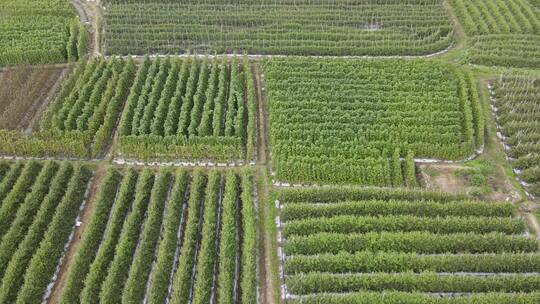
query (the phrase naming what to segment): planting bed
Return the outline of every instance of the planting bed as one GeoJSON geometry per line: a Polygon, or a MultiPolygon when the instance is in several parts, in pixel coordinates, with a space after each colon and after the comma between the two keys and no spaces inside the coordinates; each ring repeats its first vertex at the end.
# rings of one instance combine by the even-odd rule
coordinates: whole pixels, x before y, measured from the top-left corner
{"type": "Polygon", "coordinates": [[[59,163],[50,161],[43,163],[31,162],[0,163],[0,275],[0,303],[40,303],[47,298],[49,285],[53,283],[56,270],[69,240],[78,214],[85,197],[92,172],[86,166],[67,162],[59,163]]]}
{"type": "Polygon", "coordinates": [[[482,0],[478,1],[452,0],[451,4],[466,33],[470,38],[470,49],[467,58],[472,63],[490,66],[495,65],[514,67],[540,67],[538,59],[540,52],[540,12],[526,0],[482,0]]]}
{"type": "Polygon", "coordinates": [[[442,64],[428,61],[380,60],[273,59],[264,61],[263,66],[270,117],[270,129],[269,136],[272,147],[273,165],[278,179],[291,182],[352,183],[374,185],[400,185],[404,183],[402,175],[411,187],[414,183],[414,168],[412,157],[458,160],[467,158],[483,145],[483,118],[475,86],[470,75],[449,64],[442,64]],[[405,158],[403,169],[399,158],[405,158]]]}
{"type": "Polygon", "coordinates": [[[516,215],[515,207],[510,203],[492,203],[467,200],[463,197],[427,192],[409,192],[402,190],[383,190],[326,188],[319,190],[284,190],[277,195],[281,205],[279,221],[283,256],[285,292],[289,303],[536,303],[540,300],[539,287],[540,256],[536,239],[528,235],[525,222],[516,215]]]}
{"type": "Polygon", "coordinates": [[[514,74],[504,74],[494,83],[493,100],[498,122],[502,136],[507,148],[507,154],[510,159],[512,165],[516,170],[520,178],[525,184],[530,193],[536,196],[540,195],[540,158],[538,154],[540,151],[539,137],[540,123],[539,119],[540,115],[540,110],[537,105],[540,100],[540,78],[514,74]]]}
{"type": "Polygon", "coordinates": [[[0,5],[2,16],[0,20],[0,66],[18,64],[35,64],[64,62],[68,60],[76,60],[87,53],[88,35],[83,25],[79,23],[68,1],[54,0],[34,0],[30,1],[12,0],[4,0],[0,5]]]}
{"type": "Polygon", "coordinates": [[[35,116],[39,116],[39,112],[50,93],[55,86],[57,81],[61,80],[64,70],[63,68],[47,67],[33,67],[26,66],[22,67],[13,67],[0,72],[0,82],[3,84],[0,87],[0,129],[22,130],[31,129],[35,116]]]}
{"type": "Polygon", "coordinates": [[[69,270],[61,298],[61,303],[121,303],[183,303],[208,303],[212,299],[218,299],[218,303],[255,303],[257,294],[256,281],[256,241],[253,181],[249,172],[219,171],[215,170],[206,173],[199,169],[190,174],[184,170],[174,172],[166,168],[155,173],[147,169],[139,171],[130,168],[120,171],[110,168],[106,174],[95,202],[95,210],[82,237],[81,245],[69,270]]]}
{"type": "Polygon", "coordinates": [[[119,157],[135,159],[166,161],[182,159],[208,159],[222,161],[252,159],[255,136],[255,88],[249,62],[245,58],[242,63],[238,58],[227,59],[187,57],[181,60],[168,58],[151,60],[147,58],[141,64],[127,100],[127,104],[119,129],[119,137],[117,150],[119,157]]]}
{"type": "Polygon", "coordinates": [[[191,50],[202,52],[246,52],[253,54],[324,55],[425,55],[444,50],[451,45],[453,29],[442,0],[370,0],[352,1],[348,0],[326,1],[304,0],[265,0],[261,1],[245,0],[238,1],[208,0],[203,1],[111,0],[105,1],[105,46],[108,54],[176,53],[191,50]]]}

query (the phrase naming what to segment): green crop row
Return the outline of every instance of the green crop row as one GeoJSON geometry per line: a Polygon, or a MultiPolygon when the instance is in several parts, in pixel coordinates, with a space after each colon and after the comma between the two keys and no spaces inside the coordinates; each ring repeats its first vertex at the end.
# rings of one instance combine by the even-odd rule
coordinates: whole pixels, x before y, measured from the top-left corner
{"type": "Polygon", "coordinates": [[[513,218],[463,217],[421,217],[406,215],[395,216],[391,215],[382,217],[370,216],[360,216],[344,215],[330,218],[321,218],[317,217],[300,219],[286,223],[283,229],[283,233],[285,237],[296,235],[303,236],[319,233],[360,233],[389,231],[404,232],[423,231],[438,234],[465,233],[481,233],[500,232],[506,234],[519,234],[526,230],[526,225],[521,219],[513,218]]]}
{"type": "Polygon", "coordinates": [[[534,252],[538,250],[538,245],[535,239],[526,236],[508,235],[500,233],[479,234],[469,233],[460,233],[443,235],[424,232],[370,232],[363,234],[352,234],[320,233],[307,236],[293,236],[287,240],[284,248],[287,255],[302,254],[337,253],[343,251],[352,253],[363,250],[409,252],[434,254],[441,253],[471,253],[534,252]]]}
{"type": "Polygon", "coordinates": [[[315,272],[344,273],[350,273],[391,272],[395,273],[404,272],[461,272],[506,273],[517,273],[540,272],[540,255],[533,253],[507,253],[495,254],[491,253],[473,254],[458,254],[420,255],[415,253],[382,252],[360,251],[353,253],[324,254],[311,256],[301,255],[295,255],[287,258],[285,265],[286,273],[297,274],[315,272]]]}

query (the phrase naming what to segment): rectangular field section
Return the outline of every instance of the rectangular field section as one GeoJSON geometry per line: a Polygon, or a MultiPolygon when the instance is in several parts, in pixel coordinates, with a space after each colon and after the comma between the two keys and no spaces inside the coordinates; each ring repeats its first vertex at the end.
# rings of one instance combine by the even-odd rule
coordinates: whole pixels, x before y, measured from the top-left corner
{"type": "Polygon", "coordinates": [[[416,303],[443,304],[474,303],[489,304],[539,303],[540,259],[537,240],[528,234],[525,222],[518,216],[512,203],[505,203],[470,201],[462,197],[426,192],[410,192],[402,190],[379,190],[326,188],[320,189],[283,190],[279,195],[280,206],[282,257],[287,303],[416,303]]]}
{"type": "Polygon", "coordinates": [[[49,294],[49,286],[54,282],[68,242],[69,242],[88,188],[88,184],[93,172],[84,165],[68,162],[59,163],[50,161],[42,163],[32,161],[28,162],[0,162],[0,303],[45,303],[49,294]]]}
{"type": "Polygon", "coordinates": [[[63,68],[50,67],[46,66],[41,67],[23,66],[7,68],[0,72],[0,113],[0,129],[21,130],[31,130],[41,113],[49,96],[52,92],[53,88],[57,86],[57,83],[67,71],[63,68]]]}
{"type": "Polygon", "coordinates": [[[0,4],[0,66],[22,64],[40,64],[62,62],[69,60],[74,60],[86,54],[87,50],[88,36],[85,28],[76,17],[68,1],[56,0],[34,0],[30,1],[12,0],[2,0],[0,4]]]}
{"type": "Polygon", "coordinates": [[[438,52],[450,46],[453,38],[453,28],[442,0],[289,0],[242,0],[238,1],[224,0],[185,1],[169,0],[106,0],[105,5],[105,20],[104,33],[106,54],[117,54],[176,53],[190,50],[204,53],[213,52],[223,53],[242,52],[253,54],[314,55],[423,55],[438,52]]]}
{"type": "Polygon", "coordinates": [[[540,109],[538,105],[540,102],[540,77],[530,76],[515,74],[504,74],[494,84],[492,100],[503,141],[507,149],[506,152],[515,171],[521,179],[528,190],[533,196],[540,196],[540,109]]]}
{"type": "Polygon", "coordinates": [[[273,164],[279,180],[293,182],[319,182],[358,183],[376,185],[387,185],[392,174],[388,159],[395,154],[394,161],[411,153],[417,157],[453,160],[465,159],[474,153],[483,143],[483,120],[475,85],[470,76],[452,65],[428,61],[384,60],[342,60],[296,59],[265,60],[263,66],[267,101],[269,105],[270,125],[269,137],[272,147],[273,164]]]}
{"type": "Polygon", "coordinates": [[[147,58],[141,63],[127,99],[126,107],[119,127],[116,151],[119,158],[127,159],[168,161],[192,159],[199,160],[230,161],[234,160],[253,159],[253,149],[255,142],[255,114],[256,100],[254,82],[249,61],[245,58],[242,62],[238,57],[217,59],[199,58],[194,56],[181,59],[175,58],[160,58],[153,60],[147,58]]]}
{"type": "Polygon", "coordinates": [[[452,0],[450,2],[465,32],[469,36],[470,48],[467,57],[472,63],[486,65],[497,65],[515,67],[540,67],[540,12],[527,0],[479,0],[475,1],[459,0],[452,0]]]}
{"type": "Polygon", "coordinates": [[[61,303],[93,302],[106,303],[210,303],[212,299],[219,299],[219,303],[232,303],[237,302],[255,304],[257,296],[256,277],[256,237],[254,191],[254,183],[249,172],[195,170],[191,174],[186,170],[173,171],[165,169],[156,172],[146,169],[139,172],[130,167],[122,171],[110,167],[104,178],[95,202],[95,210],[82,237],[80,247],[69,269],[61,297],[61,303]]]}

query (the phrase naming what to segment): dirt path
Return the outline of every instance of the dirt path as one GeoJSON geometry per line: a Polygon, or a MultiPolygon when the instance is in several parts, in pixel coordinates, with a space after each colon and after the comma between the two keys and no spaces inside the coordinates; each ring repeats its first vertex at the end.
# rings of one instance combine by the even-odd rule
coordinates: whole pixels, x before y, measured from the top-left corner
{"type": "Polygon", "coordinates": [[[74,8],[82,23],[90,27],[89,30],[91,38],[89,47],[91,56],[100,56],[100,52],[99,41],[100,37],[98,27],[98,17],[99,5],[93,2],[89,2],[81,0],[70,0],[69,2],[74,8]]]}
{"type": "Polygon", "coordinates": [[[258,114],[257,117],[258,130],[257,135],[257,159],[259,165],[263,165],[267,164],[267,152],[268,154],[267,145],[267,115],[265,107],[266,101],[264,97],[263,90],[263,86],[259,69],[258,63],[255,63],[252,67],[252,71],[255,76],[255,81],[257,97],[258,114]]]}
{"type": "Polygon", "coordinates": [[[269,208],[271,203],[269,198],[270,194],[270,186],[267,179],[268,166],[272,164],[269,157],[267,132],[268,124],[265,96],[263,90],[264,87],[258,63],[252,64],[252,71],[255,76],[255,81],[258,107],[257,120],[258,131],[257,136],[257,168],[256,166],[258,185],[258,209],[259,224],[258,231],[260,240],[258,265],[259,273],[260,303],[267,304],[274,304],[276,297],[274,290],[275,283],[273,279],[272,258],[275,254],[273,250],[274,237],[272,233],[273,230],[266,225],[273,222],[267,218],[272,216],[269,208]]]}
{"type": "Polygon", "coordinates": [[[90,219],[94,211],[98,189],[101,184],[102,179],[105,177],[106,167],[100,166],[96,170],[90,191],[88,196],[88,200],[81,214],[80,219],[81,225],[75,228],[73,239],[67,250],[50,297],[49,296],[48,304],[54,304],[59,303],[62,291],[66,281],[69,267],[70,267],[79,248],[81,243],[81,238],[90,219]]]}

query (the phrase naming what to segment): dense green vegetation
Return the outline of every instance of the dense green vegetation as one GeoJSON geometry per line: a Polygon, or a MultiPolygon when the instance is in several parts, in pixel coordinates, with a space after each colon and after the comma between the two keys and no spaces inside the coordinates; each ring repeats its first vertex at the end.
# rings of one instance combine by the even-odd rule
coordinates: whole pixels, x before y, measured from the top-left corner
{"type": "Polygon", "coordinates": [[[3,154],[16,155],[45,156],[68,156],[82,158],[90,158],[101,156],[113,133],[136,69],[135,63],[131,60],[124,61],[117,59],[108,60],[100,59],[92,59],[78,64],[57,94],[55,100],[48,108],[41,121],[40,131],[29,134],[23,134],[17,131],[0,130],[0,150],[3,154]]]}
{"type": "Polygon", "coordinates": [[[472,63],[490,66],[495,65],[514,67],[540,67],[540,23],[540,14],[537,8],[533,7],[527,0],[479,0],[475,1],[457,0],[451,0],[454,11],[469,38],[470,49],[465,58],[472,63]]]}
{"type": "Polygon", "coordinates": [[[118,152],[121,157],[149,160],[208,159],[221,161],[253,158],[255,106],[254,100],[250,97],[254,88],[250,65],[246,58],[241,64],[236,56],[230,60],[225,57],[218,59],[199,58],[194,56],[183,59],[161,58],[153,60],[147,58],[142,62],[127,100],[126,108],[120,124],[118,152]],[[247,144],[251,146],[244,151],[247,144]]]}
{"type": "Polygon", "coordinates": [[[469,158],[483,143],[483,116],[475,86],[468,75],[454,66],[427,61],[381,60],[345,60],[297,59],[267,59],[263,65],[267,95],[270,112],[270,140],[272,147],[273,164],[278,180],[294,182],[351,183],[374,185],[415,186],[413,155],[422,158],[437,158],[455,160],[469,158]],[[400,158],[405,160],[402,165],[400,158]]]}
{"type": "Polygon", "coordinates": [[[522,235],[526,228],[525,223],[515,215],[515,207],[510,203],[493,203],[464,201],[455,196],[447,196],[424,192],[398,192],[394,190],[378,190],[378,194],[369,197],[369,191],[341,189],[334,192],[334,197],[326,195],[337,189],[313,190],[283,190],[278,196],[282,201],[281,214],[284,255],[285,280],[292,303],[489,303],[495,299],[502,303],[533,303],[538,300],[540,283],[537,276],[526,274],[537,272],[540,266],[537,241],[533,237],[522,235]],[[434,297],[438,294],[456,294],[452,297],[434,297]]]}
{"type": "Polygon", "coordinates": [[[506,153],[510,158],[511,163],[517,171],[519,176],[527,185],[527,189],[535,196],[540,195],[540,171],[539,167],[540,163],[540,145],[538,141],[540,137],[539,109],[535,106],[540,99],[540,78],[514,74],[504,74],[494,84],[493,100],[496,111],[497,121],[499,124],[507,149],[506,153]]]}
{"type": "Polygon", "coordinates": [[[85,28],[75,15],[68,1],[56,0],[35,0],[31,1],[11,0],[4,0],[0,5],[2,16],[0,20],[0,66],[18,64],[40,64],[61,62],[77,60],[85,56],[87,51],[88,35],[85,28]]]}
{"type": "Polygon", "coordinates": [[[202,52],[246,52],[253,54],[324,55],[423,55],[438,52],[450,46],[453,32],[452,26],[442,1],[436,0],[363,0],[359,1],[339,0],[334,1],[302,0],[265,0],[261,1],[245,0],[236,1],[210,0],[198,1],[110,0],[105,2],[105,38],[108,54],[122,54],[173,53],[195,50],[202,52]]]}
{"type": "Polygon", "coordinates": [[[0,245],[0,276],[1,280],[0,303],[38,303],[46,295],[47,287],[52,280],[57,266],[64,252],[64,248],[69,239],[86,192],[88,182],[91,176],[91,171],[85,166],[68,163],[58,163],[49,161],[42,164],[34,161],[23,163],[14,163],[10,165],[10,172],[18,172],[2,178],[2,186],[8,185],[7,181],[11,181],[11,185],[1,203],[0,213],[2,217],[2,231],[0,245]]]}
{"type": "Polygon", "coordinates": [[[252,255],[256,250],[253,193],[253,182],[248,171],[222,173],[214,169],[208,173],[197,169],[190,175],[186,170],[180,170],[174,174],[169,168],[153,172],[145,168],[139,172],[132,169],[121,171],[110,167],[100,186],[95,203],[95,210],[82,237],[80,247],[68,271],[66,282],[61,295],[61,303],[139,303],[146,299],[150,303],[163,303],[167,298],[172,303],[183,303],[189,299],[197,303],[206,303],[212,297],[218,297],[216,286],[232,286],[226,293],[220,294],[219,303],[231,302],[235,299],[242,297],[245,303],[256,303],[256,297],[251,293],[256,290],[255,271],[256,260],[252,255]],[[218,266],[232,268],[232,272],[218,272],[218,266]],[[244,289],[232,288],[241,284],[244,289]],[[236,252],[233,248],[243,248],[236,252]]]}

